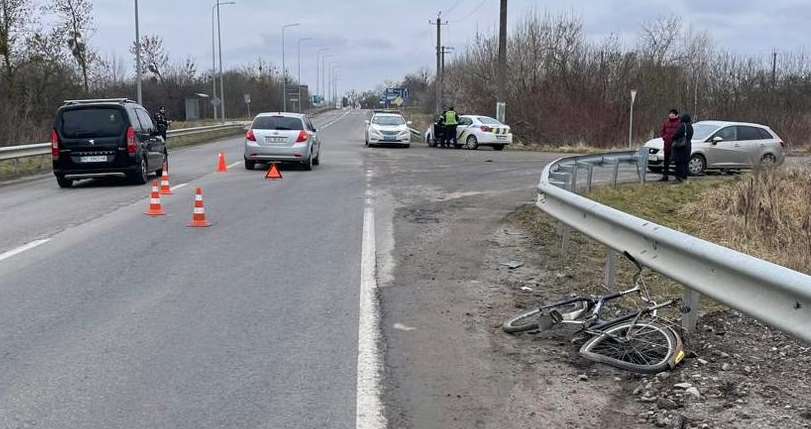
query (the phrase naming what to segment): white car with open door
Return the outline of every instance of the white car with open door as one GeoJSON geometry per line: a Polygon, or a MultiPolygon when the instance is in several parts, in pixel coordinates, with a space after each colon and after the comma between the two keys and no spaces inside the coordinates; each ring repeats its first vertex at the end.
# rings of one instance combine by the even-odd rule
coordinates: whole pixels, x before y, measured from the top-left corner
{"type": "MultiPolygon", "coordinates": [[[[459,120],[459,124],[456,131],[458,144],[457,147],[463,147],[470,150],[475,150],[482,146],[489,146],[496,150],[502,150],[508,145],[513,144],[513,137],[510,126],[506,125],[491,117],[478,115],[462,115],[459,120]]],[[[432,126],[425,132],[425,142],[434,142],[434,127],[432,126]]]]}

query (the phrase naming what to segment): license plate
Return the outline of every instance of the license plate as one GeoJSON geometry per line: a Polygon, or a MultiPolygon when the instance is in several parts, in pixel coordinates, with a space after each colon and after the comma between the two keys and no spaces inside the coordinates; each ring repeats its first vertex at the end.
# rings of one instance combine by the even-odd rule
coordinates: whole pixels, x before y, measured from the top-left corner
{"type": "Polygon", "coordinates": [[[497,140],[506,140],[507,138],[507,136],[505,135],[497,135],[497,140]]]}
{"type": "Polygon", "coordinates": [[[84,156],[80,157],[80,162],[83,163],[92,163],[107,162],[108,159],[107,156],[84,156]]]}
{"type": "Polygon", "coordinates": [[[383,141],[396,141],[396,137],[390,136],[384,136],[383,141]]]}
{"type": "Polygon", "coordinates": [[[266,137],[265,140],[266,143],[274,144],[285,143],[287,142],[287,137],[279,136],[273,136],[271,137],[266,137]]]}

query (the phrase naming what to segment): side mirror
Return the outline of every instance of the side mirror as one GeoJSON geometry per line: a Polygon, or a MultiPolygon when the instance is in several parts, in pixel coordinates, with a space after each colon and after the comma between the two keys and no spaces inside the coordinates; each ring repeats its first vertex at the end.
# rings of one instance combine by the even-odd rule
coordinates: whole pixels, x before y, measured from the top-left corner
{"type": "Polygon", "coordinates": [[[719,136],[714,136],[711,141],[714,145],[719,143],[720,142],[724,141],[724,139],[723,138],[719,136]]]}
{"type": "Polygon", "coordinates": [[[406,125],[411,126],[413,123],[413,121],[408,121],[407,120],[406,125]]]}
{"type": "Polygon", "coordinates": [[[370,124],[370,120],[366,120],[364,121],[366,125],[369,125],[370,124]]]}
{"type": "Polygon", "coordinates": [[[315,133],[318,132],[317,128],[313,127],[313,130],[311,130],[315,133]]]}

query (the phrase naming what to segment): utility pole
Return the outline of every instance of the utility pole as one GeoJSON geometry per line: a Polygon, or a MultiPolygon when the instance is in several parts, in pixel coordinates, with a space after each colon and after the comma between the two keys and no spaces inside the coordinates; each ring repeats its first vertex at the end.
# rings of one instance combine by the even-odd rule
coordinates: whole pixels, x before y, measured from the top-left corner
{"type": "Polygon", "coordinates": [[[438,115],[441,111],[442,102],[443,84],[442,57],[441,25],[448,25],[447,21],[443,23],[441,17],[441,11],[439,11],[435,21],[429,21],[429,24],[436,25],[437,38],[436,47],[436,89],[435,114],[438,115]]]}
{"type": "Polygon", "coordinates": [[[283,100],[283,111],[287,111],[286,105],[288,96],[287,91],[287,73],[285,59],[285,33],[286,29],[292,27],[296,27],[300,25],[299,23],[295,23],[291,24],[287,24],[282,26],[281,36],[282,48],[282,84],[283,88],[282,94],[283,100]]]}
{"type": "Polygon", "coordinates": [[[301,88],[302,84],[301,73],[301,58],[302,42],[312,40],[312,38],[302,38],[298,40],[298,101],[298,112],[301,113],[302,111],[302,100],[301,95],[302,97],[301,88]]]}
{"type": "Polygon", "coordinates": [[[777,52],[776,49],[773,53],[772,75],[772,86],[774,87],[776,84],[776,79],[777,59],[777,52]]]}
{"type": "Polygon", "coordinates": [[[134,0],[135,12],[135,19],[136,41],[136,74],[137,100],[138,104],[143,104],[142,90],[141,55],[141,45],[139,23],[139,17],[138,0],[134,0]]]}
{"type": "Polygon", "coordinates": [[[504,123],[506,119],[506,93],[507,57],[507,0],[501,0],[500,5],[500,26],[499,31],[498,70],[497,82],[498,88],[496,112],[497,119],[504,123]]]}
{"type": "Polygon", "coordinates": [[[221,29],[221,22],[220,7],[221,3],[217,0],[217,28],[218,34],[219,56],[220,89],[221,97],[220,114],[222,122],[226,120],[225,99],[224,85],[223,68],[222,52],[221,29]]]}

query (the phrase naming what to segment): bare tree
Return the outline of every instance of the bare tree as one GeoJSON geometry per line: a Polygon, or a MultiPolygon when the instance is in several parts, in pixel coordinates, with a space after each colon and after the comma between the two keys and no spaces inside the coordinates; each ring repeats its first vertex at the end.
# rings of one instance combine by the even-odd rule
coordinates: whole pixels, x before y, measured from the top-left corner
{"type": "MultiPolygon", "coordinates": [[[[167,72],[169,65],[169,55],[164,46],[163,39],[157,35],[143,35],[141,43],[142,67],[144,67],[143,73],[150,72],[160,79],[163,79],[163,73],[167,72]]],[[[137,54],[137,46],[134,41],[129,50],[134,59],[137,54]]]]}
{"type": "Polygon", "coordinates": [[[85,91],[89,93],[88,68],[91,61],[95,56],[88,52],[87,41],[93,28],[93,4],[92,0],[51,0],[50,5],[46,7],[53,11],[57,16],[66,35],[66,40],[71,50],[74,57],[78,62],[82,72],[85,91]]]}
{"type": "Polygon", "coordinates": [[[30,0],[0,0],[0,55],[3,61],[3,73],[10,92],[13,82],[15,56],[19,48],[18,46],[20,37],[25,31],[26,25],[29,21],[31,6],[30,0]]]}

